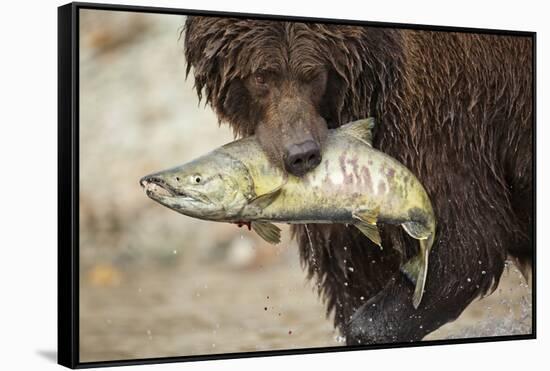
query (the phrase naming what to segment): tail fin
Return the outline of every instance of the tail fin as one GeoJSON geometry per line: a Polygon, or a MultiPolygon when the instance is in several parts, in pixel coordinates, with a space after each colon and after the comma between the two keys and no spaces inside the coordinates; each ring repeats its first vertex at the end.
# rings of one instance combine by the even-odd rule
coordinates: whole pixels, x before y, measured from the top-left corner
{"type": "MultiPolygon", "coordinates": [[[[428,254],[424,254],[420,253],[422,254],[418,254],[412,258],[401,267],[401,271],[406,275],[408,279],[412,281],[415,285],[415,290],[413,296],[413,305],[415,309],[417,309],[422,299],[424,291],[427,273],[428,259],[428,254]]],[[[425,241],[420,241],[421,244],[425,241]]]]}

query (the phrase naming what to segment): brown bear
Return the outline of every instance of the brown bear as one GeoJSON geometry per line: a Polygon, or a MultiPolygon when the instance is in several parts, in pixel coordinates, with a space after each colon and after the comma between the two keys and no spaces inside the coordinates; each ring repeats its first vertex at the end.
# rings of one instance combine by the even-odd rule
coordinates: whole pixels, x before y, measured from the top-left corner
{"type": "Polygon", "coordinates": [[[415,173],[430,195],[438,221],[437,237],[432,250],[424,296],[417,310],[412,305],[413,284],[400,272],[400,266],[417,252],[417,243],[397,227],[381,226],[383,251],[355,229],[340,225],[294,226],[294,234],[299,242],[301,258],[310,278],[314,278],[327,307],[327,313],[334,311],[335,324],[350,344],[363,344],[416,341],[458,316],[472,300],[493,290],[499,281],[507,256],[513,257],[520,265],[530,267],[532,254],[533,230],[532,154],[533,124],[532,38],[527,35],[500,35],[483,33],[413,30],[345,25],[197,16],[186,20],[184,44],[188,75],[193,67],[196,91],[215,111],[221,122],[228,123],[239,136],[256,135],[272,162],[294,175],[301,176],[321,163],[326,131],[353,120],[373,116],[377,122],[373,145],[399,160],[415,173]]]}

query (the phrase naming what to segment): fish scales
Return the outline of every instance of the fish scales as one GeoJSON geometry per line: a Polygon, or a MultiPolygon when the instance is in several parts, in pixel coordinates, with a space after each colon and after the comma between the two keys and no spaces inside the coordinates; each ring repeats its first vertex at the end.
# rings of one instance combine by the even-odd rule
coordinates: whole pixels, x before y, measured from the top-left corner
{"type": "MultiPolygon", "coordinates": [[[[414,192],[419,183],[406,181],[411,178],[410,172],[396,161],[379,151],[374,151],[359,140],[351,140],[341,135],[329,136],[322,156],[324,160],[318,167],[301,178],[289,175],[280,194],[273,202],[251,218],[288,223],[330,223],[336,221],[351,222],[352,212],[360,207],[380,208],[379,220],[408,220],[407,210],[416,207],[423,209],[430,202],[425,192],[414,192]],[[416,197],[408,198],[409,188],[416,197]],[[346,147],[342,150],[342,143],[346,143],[346,147]]],[[[268,160],[258,146],[256,156],[243,156],[240,148],[228,147],[221,150],[232,156],[237,157],[249,168],[259,169],[254,178],[265,178],[274,176],[274,170],[271,165],[263,166],[268,160]]],[[[275,175],[282,178],[286,175],[281,172],[275,175]]]]}

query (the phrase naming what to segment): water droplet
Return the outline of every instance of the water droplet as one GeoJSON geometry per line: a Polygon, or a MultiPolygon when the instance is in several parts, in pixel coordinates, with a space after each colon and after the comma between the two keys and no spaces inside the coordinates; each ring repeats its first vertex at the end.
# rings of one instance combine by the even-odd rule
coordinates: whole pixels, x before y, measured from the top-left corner
{"type": "Polygon", "coordinates": [[[344,282],[344,285],[347,286],[348,286],[348,282],[344,282]]]}
{"type": "Polygon", "coordinates": [[[481,275],[485,275],[486,273],[486,272],[484,269],[481,273],[483,274],[481,275]]]}
{"type": "Polygon", "coordinates": [[[362,296],[361,295],[360,300],[364,301],[362,300],[365,300],[364,296],[362,296]]]}
{"type": "Polygon", "coordinates": [[[369,318],[369,322],[373,322],[373,319],[371,318],[369,318]]]}
{"type": "Polygon", "coordinates": [[[338,335],[336,336],[335,337],[335,341],[338,343],[344,343],[346,342],[346,338],[343,336],[338,335]]]}
{"type": "Polygon", "coordinates": [[[348,267],[348,269],[350,272],[354,272],[354,268],[352,267],[348,267]]]}
{"type": "Polygon", "coordinates": [[[471,278],[467,278],[467,282],[471,282],[471,278]]]}

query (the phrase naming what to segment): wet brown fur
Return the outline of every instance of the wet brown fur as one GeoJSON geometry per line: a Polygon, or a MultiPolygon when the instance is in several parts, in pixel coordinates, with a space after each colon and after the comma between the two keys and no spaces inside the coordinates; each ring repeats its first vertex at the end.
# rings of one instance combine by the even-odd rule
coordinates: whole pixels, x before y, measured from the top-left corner
{"type": "Polygon", "coordinates": [[[416,253],[417,245],[398,228],[382,226],[382,251],[355,229],[340,225],[310,225],[307,231],[303,226],[294,228],[299,243],[301,258],[310,278],[314,278],[330,312],[334,312],[336,325],[346,337],[349,344],[417,340],[458,316],[472,300],[491,291],[499,281],[507,254],[529,266],[532,254],[532,47],[530,38],[464,33],[418,31],[350,26],[296,23],[192,16],[186,23],[185,50],[189,69],[193,67],[197,93],[212,106],[221,121],[230,124],[238,136],[247,136],[265,130],[262,144],[275,163],[279,163],[283,147],[295,134],[312,134],[322,145],[323,130],[341,125],[351,120],[374,116],[378,121],[373,145],[404,163],[422,182],[430,195],[438,221],[437,239],[431,254],[425,295],[417,311],[411,305],[413,286],[398,270],[401,263],[416,253]],[[273,105],[251,94],[250,76],[269,70],[284,71],[278,75],[297,91],[294,116],[281,111],[272,115],[273,105]],[[322,98],[304,92],[299,81],[310,81],[299,77],[309,70],[325,71],[326,77],[322,98]]]}

